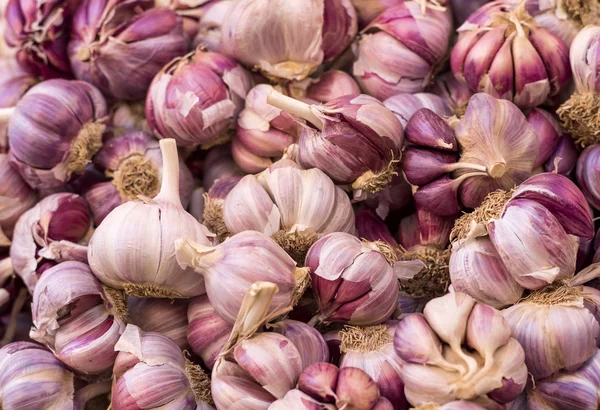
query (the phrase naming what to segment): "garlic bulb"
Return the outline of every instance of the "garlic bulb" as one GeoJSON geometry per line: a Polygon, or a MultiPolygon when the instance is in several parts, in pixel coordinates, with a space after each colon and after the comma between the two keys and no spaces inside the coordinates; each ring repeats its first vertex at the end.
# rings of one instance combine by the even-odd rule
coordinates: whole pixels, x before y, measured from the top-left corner
{"type": "Polygon", "coordinates": [[[538,136],[539,146],[539,152],[537,157],[536,166],[540,166],[547,162],[550,157],[557,147],[563,132],[555,117],[549,112],[540,108],[534,108],[528,113],[527,118],[528,123],[532,126],[538,136]]]}
{"type": "Polygon", "coordinates": [[[313,244],[306,257],[306,265],[310,270],[313,294],[318,305],[318,311],[311,323],[323,322],[328,323],[335,322],[359,325],[369,325],[381,323],[388,319],[394,310],[398,289],[397,278],[393,268],[394,255],[391,249],[381,243],[363,241],[349,234],[339,232],[326,235],[313,244]]]}
{"type": "Polygon", "coordinates": [[[535,387],[527,392],[527,408],[533,410],[561,410],[569,408],[578,409],[596,409],[600,404],[600,399],[598,392],[600,389],[600,351],[597,349],[593,356],[582,366],[577,370],[573,372],[561,372],[549,378],[536,382],[535,387]]]}
{"type": "Polygon", "coordinates": [[[229,14],[234,1],[232,0],[214,0],[206,2],[201,0],[204,4],[200,7],[201,13],[200,20],[197,25],[197,29],[195,37],[193,41],[194,46],[203,45],[208,51],[223,53],[222,36],[222,26],[229,14]]]}
{"type": "Polygon", "coordinates": [[[227,176],[219,179],[213,184],[208,192],[204,196],[205,201],[204,203],[203,222],[208,229],[216,235],[217,239],[221,242],[231,234],[226,226],[223,218],[223,214],[225,199],[229,193],[241,180],[242,176],[227,176]]]}
{"type": "MultiPolygon", "coordinates": [[[[441,97],[447,106],[449,107],[453,114],[460,118],[464,115],[470,98],[475,94],[470,90],[468,86],[462,83],[456,79],[453,73],[450,71],[440,75],[436,76],[434,85],[432,87],[431,92],[441,97]]],[[[473,3],[470,0],[469,3],[473,3]]]]}
{"type": "Polygon", "coordinates": [[[8,1],[3,9],[3,17],[6,21],[3,40],[8,46],[16,49],[16,58],[19,64],[27,71],[34,75],[46,79],[71,76],[71,69],[66,51],[71,17],[77,2],[53,0],[42,5],[33,0],[25,1],[8,1]]]}
{"type": "Polygon", "coordinates": [[[212,369],[217,358],[231,334],[233,329],[232,325],[221,318],[217,313],[211,304],[207,295],[202,295],[192,299],[189,305],[187,313],[187,319],[189,322],[187,334],[187,340],[192,350],[201,357],[207,368],[212,369]]]}
{"type": "Polygon", "coordinates": [[[27,183],[34,188],[57,188],[63,185],[74,175],[81,174],[88,163],[101,146],[107,113],[106,103],[100,91],[90,84],[80,81],[57,80],[43,81],[31,88],[17,104],[12,113],[8,130],[12,159],[27,183]]]}
{"type": "Polygon", "coordinates": [[[280,334],[291,341],[296,347],[299,353],[303,369],[313,364],[320,362],[329,362],[329,351],[326,343],[322,335],[313,327],[305,323],[294,320],[287,319],[275,323],[269,326],[273,331],[280,334]]]}
{"type": "Polygon", "coordinates": [[[569,177],[573,174],[577,164],[579,156],[579,152],[573,140],[570,135],[563,133],[560,138],[556,148],[544,165],[544,170],[547,172],[556,172],[562,175],[569,177]]]}
{"type": "Polygon", "coordinates": [[[365,95],[350,95],[341,97],[322,105],[309,105],[274,91],[268,95],[267,103],[307,120],[312,126],[304,127],[298,146],[298,160],[303,167],[321,169],[337,184],[352,184],[356,197],[362,197],[366,193],[376,193],[386,188],[391,182],[403,143],[403,128],[396,116],[375,98],[365,95]]]}
{"type": "Polygon", "coordinates": [[[600,209],[600,188],[598,185],[598,181],[600,177],[600,144],[596,144],[587,147],[581,154],[577,162],[576,174],[578,186],[580,187],[590,205],[596,209],[600,209]]]}
{"type": "Polygon", "coordinates": [[[202,184],[205,190],[210,190],[214,183],[221,178],[226,178],[232,176],[242,176],[246,173],[239,168],[232,157],[231,148],[230,144],[223,144],[210,149],[206,155],[202,171],[202,184]]]}
{"type": "Polygon", "coordinates": [[[30,293],[34,294],[34,289],[39,278],[43,271],[57,263],[72,260],[82,262],[87,262],[87,242],[92,231],[92,220],[87,203],[83,198],[77,195],[68,193],[61,193],[48,196],[20,217],[15,227],[10,253],[15,272],[22,278],[30,293]]]}
{"type": "Polygon", "coordinates": [[[291,97],[306,101],[311,100],[324,103],[328,102],[342,96],[347,95],[360,94],[360,90],[359,86],[352,76],[344,71],[336,70],[330,70],[323,73],[317,78],[310,77],[298,82],[289,82],[286,87],[291,97]]]}
{"type": "Polygon", "coordinates": [[[512,330],[512,334],[523,346],[528,371],[537,379],[545,378],[561,370],[574,371],[597,352],[597,344],[600,339],[600,325],[594,315],[586,303],[590,303],[597,309],[600,297],[589,288],[578,285],[578,278],[586,271],[582,272],[565,284],[551,285],[532,293],[515,305],[504,310],[503,315],[512,330]]]}
{"type": "Polygon", "coordinates": [[[142,197],[142,201],[129,201],[117,207],[107,215],[92,236],[88,249],[88,258],[91,269],[101,282],[116,289],[123,289],[129,295],[139,297],[177,298],[187,298],[205,293],[204,282],[190,269],[180,268],[175,257],[175,240],[183,234],[204,245],[209,245],[208,230],[182,208],[179,192],[179,166],[177,149],[174,139],[160,140],[163,169],[160,193],[153,199],[142,197]]]}
{"type": "MultiPolygon", "coordinates": [[[[102,147],[94,159],[94,165],[108,177],[110,181],[95,184],[87,189],[84,195],[93,212],[95,225],[99,225],[106,216],[116,207],[129,200],[137,200],[140,195],[145,197],[152,198],[158,194],[161,185],[162,161],[158,142],[147,134],[138,131],[134,131],[109,140],[102,147]]],[[[179,189],[182,206],[186,208],[189,202],[193,186],[193,178],[190,171],[184,163],[180,161],[179,170],[179,189]]]]}
{"type": "Polygon", "coordinates": [[[267,84],[259,84],[249,91],[245,101],[245,107],[238,117],[236,137],[232,146],[232,153],[236,162],[244,171],[254,173],[260,172],[272,164],[272,158],[280,158],[287,149],[289,145],[296,142],[301,132],[301,127],[291,115],[286,112],[267,103],[267,97],[275,88],[267,84]]]}
{"type": "Polygon", "coordinates": [[[398,252],[400,249],[396,240],[389,230],[385,223],[376,213],[376,212],[370,209],[362,209],[356,213],[356,227],[358,236],[371,242],[376,242],[378,241],[383,242],[388,245],[394,250],[398,252]]]}
{"type": "Polygon", "coordinates": [[[179,348],[171,339],[158,333],[144,332],[134,325],[128,325],[114,348],[118,353],[113,372],[113,382],[111,402],[112,409],[117,410],[129,409],[133,406],[140,408],[154,408],[162,406],[170,406],[183,410],[209,410],[214,409],[210,404],[209,379],[202,369],[187,359],[179,348]]]}
{"type": "Polygon", "coordinates": [[[404,385],[401,378],[402,361],[395,353],[393,343],[397,322],[389,321],[381,325],[361,327],[355,326],[346,326],[338,334],[341,341],[340,349],[341,357],[339,366],[341,370],[348,367],[361,369],[373,379],[379,389],[381,396],[386,398],[392,403],[394,410],[403,410],[409,407],[408,403],[404,394],[404,385]]]}
{"type": "Polygon", "coordinates": [[[61,263],[44,272],[37,285],[32,304],[33,327],[30,336],[35,340],[46,345],[58,358],[70,368],[85,374],[100,374],[112,368],[116,355],[114,348],[125,328],[123,307],[113,304],[109,293],[105,291],[86,264],[74,261],[61,263]]]}
{"type": "Polygon", "coordinates": [[[303,263],[309,247],[322,235],[334,232],[354,233],[354,214],[348,195],[333,183],[329,177],[319,169],[302,170],[298,165],[289,160],[281,160],[257,176],[247,175],[240,180],[226,197],[223,207],[223,220],[229,232],[234,234],[248,230],[254,230],[270,236],[299,264],[303,263]]]}
{"type": "Polygon", "coordinates": [[[412,115],[422,108],[426,108],[432,111],[442,117],[451,115],[451,111],[445,101],[440,97],[434,94],[426,93],[417,93],[413,94],[405,93],[399,93],[384,100],[383,104],[394,113],[401,123],[404,128],[405,128],[412,115]]]}
{"type": "Polygon", "coordinates": [[[497,98],[510,100],[520,107],[529,108],[541,105],[547,98],[557,95],[568,82],[571,71],[568,63],[569,53],[568,46],[559,38],[536,23],[526,10],[525,2],[521,2],[516,5],[508,1],[499,0],[484,5],[471,15],[458,30],[459,38],[450,58],[452,70],[457,79],[466,84],[474,91],[483,91],[497,98]]]}
{"type": "Polygon", "coordinates": [[[189,300],[147,299],[140,299],[129,296],[127,303],[129,323],[138,326],[142,331],[158,333],[168,337],[172,340],[182,349],[186,349],[188,346],[187,338],[188,324],[187,315],[189,300]]]}
{"type": "Polygon", "coordinates": [[[431,402],[442,404],[455,400],[469,400],[488,409],[495,409],[517,397],[525,387],[528,377],[523,348],[511,335],[511,329],[500,312],[486,305],[478,303],[468,295],[451,290],[447,295],[432,300],[425,305],[424,314],[411,314],[399,322],[394,338],[394,346],[397,354],[405,362],[402,367],[402,377],[405,384],[405,393],[410,405],[419,406],[431,402]]]}
{"type": "Polygon", "coordinates": [[[187,51],[187,44],[183,29],[182,19],[173,11],[154,7],[153,2],[146,0],[110,1],[100,4],[90,0],[84,0],[75,12],[70,29],[70,40],[68,46],[68,54],[75,77],[98,87],[105,95],[116,99],[134,101],[144,98],[153,78],[164,65],[187,51]]]}
{"type": "Polygon", "coordinates": [[[73,397],[74,393],[74,375],[57,359],[48,351],[41,346],[30,342],[16,342],[7,345],[0,349],[0,367],[5,370],[0,375],[0,407],[4,410],[33,409],[43,409],[58,408],[68,410],[79,410],[74,407],[73,397]]]}
{"type": "Polygon", "coordinates": [[[507,101],[497,99],[481,92],[470,99],[465,115],[454,126],[454,130],[441,118],[429,110],[423,108],[413,115],[406,127],[406,139],[416,146],[409,147],[406,154],[403,169],[408,182],[418,186],[414,195],[417,205],[432,213],[443,216],[455,215],[464,207],[474,208],[480,205],[487,194],[498,189],[511,189],[529,177],[533,172],[540,148],[539,138],[534,129],[515,105],[507,101]],[[459,158],[456,163],[454,153],[458,153],[459,158]],[[450,179],[448,172],[454,177],[450,179]]]}
{"type": "Polygon", "coordinates": [[[2,181],[0,188],[0,246],[6,246],[10,245],[10,238],[19,217],[26,211],[36,204],[37,200],[37,195],[25,182],[16,170],[10,164],[9,156],[5,154],[0,154],[0,181],[2,181]]]}
{"type": "Polygon", "coordinates": [[[229,140],[228,131],[233,125],[242,107],[243,101],[251,87],[251,76],[237,62],[230,58],[216,53],[206,52],[199,49],[193,53],[174,59],[168,64],[154,77],[146,99],[146,116],[150,127],[155,134],[161,138],[174,138],[180,146],[202,145],[205,149],[229,140]]]}
{"type": "Polygon", "coordinates": [[[296,268],[295,263],[277,243],[262,233],[251,231],[244,231],[232,236],[222,243],[213,247],[204,245],[189,238],[182,238],[175,241],[176,258],[182,269],[193,270],[204,278],[208,297],[218,315],[230,324],[234,323],[242,305],[240,295],[244,295],[254,282],[263,280],[275,283],[279,289],[273,300],[270,312],[289,306],[302,295],[308,284],[307,269],[296,268]]]}
{"type": "Polygon", "coordinates": [[[350,0],[304,0],[291,3],[280,0],[243,0],[235,3],[229,11],[229,15],[222,27],[223,51],[249,67],[257,68],[267,77],[276,80],[301,80],[311,74],[323,63],[334,59],[345,50],[355,37],[357,30],[356,14],[350,0]]]}
{"type": "MultiPolygon", "coordinates": [[[[600,16],[600,8],[598,4],[595,0],[578,0],[574,2],[566,0],[552,0],[548,1],[538,0],[526,0],[525,5],[527,11],[539,25],[564,41],[567,46],[570,46],[575,36],[582,28],[588,24],[593,24],[600,16]]],[[[515,4],[519,1],[513,0],[515,4]]]]}
{"type": "Polygon", "coordinates": [[[356,47],[353,73],[364,92],[382,101],[399,93],[421,93],[430,82],[446,56],[452,29],[452,17],[449,10],[433,1],[400,1],[393,7],[387,8],[364,29],[356,47]],[[410,30],[402,29],[411,26],[410,30]]]}
{"type": "Polygon", "coordinates": [[[561,105],[557,112],[563,126],[580,147],[585,147],[599,142],[600,126],[596,108],[600,100],[600,72],[599,68],[600,54],[598,50],[600,43],[600,25],[588,25],[579,32],[573,41],[570,51],[570,62],[576,89],[569,99],[561,105]]]}
{"type": "Polygon", "coordinates": [[[404,1],[405,0],[351,0],[354,6],[358,17],[359,25],[361,28],[366,26],[370,23],[382,12],[386,9],[395,6],[404,1]]]}

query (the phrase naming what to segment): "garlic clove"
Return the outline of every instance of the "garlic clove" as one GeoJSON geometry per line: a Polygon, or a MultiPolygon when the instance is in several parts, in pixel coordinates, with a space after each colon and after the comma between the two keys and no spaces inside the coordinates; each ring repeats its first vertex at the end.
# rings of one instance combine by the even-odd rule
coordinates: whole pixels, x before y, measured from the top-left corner
{"type": "Polygon", "coordinates": [[[549,112],[539,108],[534,108],[527,116],[527,121],[534,129],[538,136],[540,144],[540,151],[535,165],[539,166],[546,162],[554,151],[558,144],[562,131],[556,119],[549,112]]]}
{"type": "MultiPolygon", "coordinates": [[[[483,33],[479,39],[471,48],[465,57],[463,69],[464,77],[471,89],[478,90],[483,77],[488,71],[496,55],[505,42],[505,35],[506,25],[500,25],[483,33]]],[[[513,74],[511,72],[507,74],[513,74]]]]}
{"type": "Polygon", "coordinates": [[[455,291],[451,288],[450,293],[444,296],[431,300],[425,307],[423,313],[429,325],[440,338],[440,339],[453,347],[458,347],[463,342],[465,332],[467,325],[467,319],[476,301],[471,296],[455,291]]]}
{"type": "Polygon", "coordinates": [[[550,83],[550,96],[555,95],[569,82],[571,75],[571,69],[569,63],[569,47],[559,38],[544,28],[532,26],[530,30],[529,40],[540,56],[544,64],[550,83]]]}
{"type": "Polygon", "coordinates": [[[513,58],[515,69],[515,90],[514,103],[519,106],[524,107],[534,107],[543,103],[550,94],[551,90],[544,63],[537,51],[532,44],[530,40],[522,35],[518,34],[513,40],[512,47],[513,58]]]}
{"type": "Polygon", "coordinates": [[[442,343],[427,322],[424,316],[420,314],[409,314],[399,323],[394,335],[394,347],[397,355],[403,360],[407,362],[436,365],[444,364],[444,360],[442,355],[442,343]]]}
{"type": "Polygon", "coordinates": [[[452,391],[452,385],[459,373],[446,371],[434,366],[424,366],[420,364],[405,363],[403,366],[402,375],[405,386],[405,393],[408,400],[413,406],[418,406],[433,402],[438,403],[445,403],[454,400],[455,396],[452,391]]]}
{"type": "Polygon", "coordinates": [[[452,129],[438,114],[427,108],[421,108],[413,114],[406,125],[405,136],[408,141],[416,145],[428,147],[429,148],[455,152],[459,149],[452,129]]]}
{"type": "Polygon", "coordinates": [[[414,194],[415,201],[422,209],[441,216],[449,216],[458,214],[462,208],[457,196],[458,188],[461,182],[466,183],[459,180],[454,180],[446,176],[442,176],[423,186],[417,188],[414,194]]]}
{"type": "Polygon", "coordinates": [[[267,392],[261,385],[250,379],[246,372],[236,364],[228,361],[222,361],[218,368],[213,369],[211,380],[211,389],[212,397],[218,409],[253,410],[265,410],[277,399],[267,392]]]}
{"type": "Polygon", "coordinates": [[[163,334],[171,339],[182,349],[188,348],[188,343],[186,335],[188,328],[188,320],[187,315],[189,300],[147,299],[141,299],[129,297],[127,303],[129,323],[134,324],[146,332],[153,332],[163,334]]]}
{"type": "Polygon", "coordinates": [[[594,237],[594,230],[591,212],[583,194],[575,184],[563,175],[552,173],[543,173],[531,177],[520,185],[515,191],[511,197],[515,199],[526,199],[536,201],[550,211],[559,222],[568,234],[574,235],[588,239],[594,237]]]}
{"type": "Polygon", "coordinates": [[[512,40],[517,33],[512,33],[507,39],[498,51],[489,69],[488,75],[483,77],[480,86],[483,91],[497,98],[510,100],[511,102],[514,98],[514,84],[515,80],[514,73],[514,64],[512,54],[512,40]]]}
{"type": "Polygon", "coordinates": [[[300,355],[303,369],[315,363],[329,361],[329,351],[326,343],[321,334],[313,327],[299,321],[287,319],[276,323],[271,326],[273,330],[291,341],[293,345],[297,348],[300,355]]]}
{"type": "Polygon", "coordinates": [[[298,388],[303,392],[307,394],[311,397],[323,403],[335,403],[337,399],[336,390],[338,379],[339,370],[335,365],[325,362],[321,362],[309,366],[303,370],[298,380],[298,388]]]}
{"type": "Polygon", "coordinates": [[[568,235],[555,217],[545,207],[534,201],[525,199],[513,199],[507,205],[501,218],[490,222],[488,226],[490,238],[506,267],[520,285],[528,289],[538,289],[559,279],[564,279],[572,277],[575,271],[577,250],[579,245],[575,237],[568,235]],[[547,238],[540,242],[540,237],[547,238]]]}
{"type": "Polygon", "coordinates": [[[458,158],[457,154],[411,147],[408,147],[405,152],[402,163],[402,168],[405,178],[410,184],[420,186],[425,185],[448,172],[447,165],[457,162],[458,158]]]}
{"type": "Polygon", "coordinates": [[[581,189],[590,205],[596,209],[600,209],[600,190],[598,187],[596,182],[600,174],[599,157],[600,159],[600,144],[597,144],[586,147],[577,161],[576,176],[578,185],[581,189]]]}
{"type": "Polygon", "coordinates": [[[342,408],[350,410],[367,410],[372,409],[380,398],[379,390],[373,379],[360,369],[351,367],[344,367],[339,370],[335,392],[337,397],[335,403],[338,408],[342,408]]]}
{"type": "Polygon", "coordinates": [[[394,249],[398,249],[398,244],[383,220],[376,214],[376,212],[369,209],[362,209],[356,213],[356,225],[358,236],[372,242],[381,241],[389,245],[394,249]]]}
{"type": "Polygon", "coordinates": [[[478,302],[473,308],[469,317],[467,325],[465,342],[469,346],[473,348],[486,360],[494,355],[498,349],[508,343],[511,336],[511,329],[500,312],[493,308],[478,302]]]}
{"type": "Polygon", "coordinates": [[[287,410],[291,409],[298,410],[323,410],[321,409],[334,410],[338,408],[331,405],[325,405],[317,401],[305,393],[297,389],[293,389],[286,393],[284,397],[272,403],[268,408],[268,410],[287,410]]]}

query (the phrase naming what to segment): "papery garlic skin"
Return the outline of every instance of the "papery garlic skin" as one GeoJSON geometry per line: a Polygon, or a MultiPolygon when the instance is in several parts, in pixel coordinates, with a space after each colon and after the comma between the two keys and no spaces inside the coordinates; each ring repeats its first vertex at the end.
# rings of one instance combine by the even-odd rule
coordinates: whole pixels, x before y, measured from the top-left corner
{"type": "Polygon", "coordinates": [[[73,1],[61,1],[55,0],[41,4],[34,1],[23,2],[16,0],[11,0],[6,3],[3,17],[6,21],[3,40],[7,45],[16,49],[16,58],[19,64],[27,71],[36,76],[40,76],[46,79],[61,77],[67,78],[71,77],[71,69],[66,51],[68,39],[68,30],[71,17],[77,2],[73,1]]]}
{"type": "Polygon", "coordinates": [[[15,226],[10,250],[11,258],[16,274],[22,278],[30,293],[33,294],[38,279],[45,269],[58,263],[71,260],[87,262],[87,250],[86,246],[92,227],[92,220],[87,203],[83,198],[75,194],[65,193],[61,193],[48,196],[22,215],[15,226]]]}
{"type": "Polygon", "coordinates": [[[588,146],[581,154],[577,161],[576,176],[578,185],[581,189],[590,205],[596,209],[600,209],[600,187],[598,184],[598,180],[600,177],[600,144],[588,146]]]}
{"type": "Polygon", "coordinates": [[[134,325],[128,325],[125,331],[115,347],[118,354],[113,373],[113,384],[111,400],[112,408],[116,410],[130,409],[132,405],[138,408],[164,406],[171,406],[184,410],[206,410],[215,409],[207,403],[210,401],[208,376],[199,367],[185,358],[182,352],[174,342],[166,336],[150,332],[143,332],[134,325]]]}
{"type": "Polygon", "coordinates": [[[266,77],[285,80],[302,80],[316,70],[323,62],[332,60],[350,44],[357,32],[357,26],[355,10],[349,0],[306,0],[292,4],[284,1],[244,0],[233,5],[229,15],[222,27],[222,39],[224,52],[249,67],[257,67],[266,77]]]}
{"type": "Polygon", "coordinates": [[[466,84],[474,91],[483,91],[497,98],[508,99],[523,108],[530,108],[540,105],[549,97],[555,96],[568,82],[571,70],[568,64],[568,46],[559,38],[537,24],[527,12],[525,4],[501,0],[486,4],[473,13],[459,29],[459,39],[451,54],[451,67],[457,79],[466,84]]]}
{"type": "Polygon", "coordinates": [[[151,132],[145,117],[144,106],[144,101],[126,102],[128,101],[121,101],[111,106],[111,111],[112,115],[110,125],[115,135],[122,135],[131,131],[142,131],[149,134],[151,132]]]}
{"type": "Polygon", "coordinates": [[[429,83],[446,55],[452,28],[452,17],[448,9],[422,7],[420,1],[405,1],[386,9],[364,29],[356,48],[356,56],[353,67],[353,73],[364,92],[377,98],[383,100],[400,93],[413,93],[422,92],[429,83]],[[406,31],[401,28],[410,26],[411,30],[406,31]]]}
{"type": "Polygon", "coordinates": [[[196,34],[193,40],[194,46],[203,45],[208,51],[223,53],[222,40],[222,32],[221,27],[230,13],[230,9],[235,2],[232,0],[219,0],[217,1],[210,1],[201,6],[202,14],[197,26],[196,34]]]}
{"type": "Polygon", "coordinates": [[[203,175],[202,182],[204,189],[208,191],[218,179],[233,176],[243,176],[245,173],[235,163],[231,154],[231,146],[228,144],[213,147],[208,153],[205,160],[202,175],[203,175]]]}
{"type": "Polygon", "coordinates": [[[57,79],[45,81],[31,88],[23,97],[16,106],[9,123],[8,132],[12,158],[22,176],[28,184],[34,188],[58,188],[68,181],[72,175],[81,174],[86,166],[102,144],[102,134],[105,128],[107,109],[106,103],[100,91],[90,84],[80,81],[71,81],[57,79]]]}
{"type": "Polygon", "coordinates": [[[352,76],[344,71],[336,70],[330,70],[323,73],[317,78],[308,78],[299,82],[291,82],[286,85],[292,97],[299,99],[308,99],[320,102],[325,103],[345,95],[359,94],[361,89],[352,76]]]}
{"type": "Polygon", "coordinates": [[[57,359],[48,351],[41,346],[30,342],[17,342],[6,345],[0,350],[0,365],[4,370],[0,376],[0,407],[4,410],[13,410],[29,408],[42,409],[59,408],[67,410],[75,410],[73,401],[74,387],[74,375],[57,359]]]}
{"type": "Polygon", "coordinates": [[[158,333],[168,337],[176,343],[182,350],[188,348],[187,336],[188,326],[187,313],[189,302],[188,300],[148,299],[141,299],[130,297],[127,300],[127,304],[129,323],[134,324],[139,327],[142,331],[158,333]]]}
{"type": "Polygon", "coordinates": [[[441,97],[446,104],[451,110],[453,114],[460,118],[464,115],[469,100],[474,93],[470,89],[469,87],[456,79],[453,73],[450,71],[443,74],[436,76],[435,82],[431,90],[435,94],[441,97]]]}
{"type": "Polygon", "coordinates": [[[195,277],[198,281],[198,275],[203,275],[208,297],[218,315],[229,323],[234,324],[242,303],[240,296],[245,294],[254,282],[261,281],[269,281],[275,283],[279,290],[274,297],[270,308],[270,312],[289,306],[292,302],[296,289],[297,282],[303,281],[306,271],[296,268],[295,263],[289,255],[273,240],[261,233],[253,231],[244,231],[232,236],[222,243],[214,247],[203,245],[188,238],[180,238],[175,243],[177,261],[182,269],[196,271],[195,277]]]}
{"type": "Polygon", "coordinates": [[[46,345],[56,356],[70,368],[85,374],[100,374],[112,368],[116,355],[114,347],[125,328],[124,318],[120,317],[121,312],[112,303],[99,282],[86,264],[79,262],[64,262],[45,271],[37,285],[33,300],[32,311],[34,327],[31,332],[31,338],[46,345]]]}
{"type": "Polygon", "coordinates": [[[579,156],[579,152],[571,136],[567,134],[562,134],[555,150],[544,165],[544,170],[547,172],[558,172],[559,174],[571,177],[576,167],[579,156]]]}
{"type": "Polygon", "coordinates": [[[405,93],[399,93],[384,100],[383,103],[386,107],[392,111],[400,121],[403,127],[405,128],[412,115],[422,108],[427,108],[440,116],[450,116],[451,112],[450,109],[444,100],[438,95],[427,93],[417,93],[413,94],[405,93]]]}
{"type": "Polygon", "coordinates": [[[37,195],[25,182],[14,167],[10,163],[9,155],[4,154],[0,154],[0,179],[2,183],[0,187],[0,246],[6,246],[10,244],[9,239],[12,235],[13,230],[18,219],[22,214],[37,203],[37,195]]]}
{"type": "Polygon", "coordinates": [[[290,340],[296,347],[299,353],[303,369],[315,363],[329,361],[329,350],[323,336],[313,327],[302,322],[294,320],[287,319],[276,323],[271,326],[274,332],[278,333],[290,340]]]}
{"type": "Polygon", "coordinates": [[[533,108],[527,116],[528,123],[533,127],[537,134],[540,148],[535,166],[539,166],[543,164],[548,160],[550,156],[555,150],[562,134],[562,130],[554,116],[548,111],[538,108],[533,108]]]}
{"type": "Polygon", "coordinates": [[[528,371],[537,379],[545,378],[563,369],[570,371],[576,370],[597,351],[596,345],[600,334],[600,325],[591,312],[584,307],[585,294],[575,288],[555,286],[543,289],[533,293],[521,302],[504,310],[503,314],[515,337],[523,347],[528,371]],[[577,339],[577,343],[572,342],[577,339]]]}
{"type": "Polygon", "coordinates": [[[310,268],[313,291],[319,310],[313,321],[326,323],[335,322],[362,325],[378,324],[388,319],[394,310],[398,289],[397,279],[392,266],[375,243],[361,242],[358,238],[346,233],[333,233],[325,236],[313,244],[306,257],[306,266],[310,268]]]}
{"type": "Polygon", "coordinates": [[[146,116],[150,127],[155,134],[161,138],[175,138],[179,146],[190,146],[202,144],[205,149],[228,140],[227,132],[233,125],[242,107],[243,101],[251,87],[250,74],[232,59],[222,55],[197,49],[194,53],[175,59],[165,66],[154,78],[146,99],[146,116]]]}
{"type": "Polygon", "coordinates": [[[248,230],[255,230],[270,236],[298,263],[302,264],[309,247],[322,235],[334,232],[354,233],[354,213],[348,196],[338,187],[319,169],[301,170],[298,165],[288,160],[280,160],[257,177],[250,175],[243,177],[235,186],[226,197],[223,208],[223,220],[229,232],[234,234],[248,230]]]}
{"type": "Polygon", "coordinates": [[[205,290],[203,281],[190,269],[180,268],[175,257],[175,241],[183,234],[202,244],[209,245],[208,230],[182,208],[179,193],[179,172],[178,155],[174,140],[167,139],[160,142],[163,159],[163,170],[161,190],[154,199],[142,197],[142,201],[129,201],[119,206],[109,213],[95,231],[88,248],[88,258],[91,269],[101,282],[116,289],[123,289],[132,297],[186,298],[203,294],[205,290]]]}
{"type": "MultiPolygon", "coordinates": [[[[137,200],[139,195],[152,198],[158,194],[162,180],[162,160],[158,142],[148,134],[138,131],[134,131],[106,141],[95,157],[93,162],[96,167],[112,180],[98,183],[87,189],[84,195],[93,212],[95,225],[99,225],[110,212],[119,205],[130,200],[137,200]]],[[[179,189],[181,202],[184,208],[188,206],[193,186],[193,178],[190,171],[182,160],[180,161],[179,170],[179,189]]]]}
{"type": "Polygon", "coordinates": [[[416,314],[409,315],[399,322],[394,338],[396,352],[404,362],[402,371],[406,397],[414,407],[433,402],[441,405],[459,399],[472,401],[487,409],[495,409],[513,400],[524,390],[528,378],[523,349],[511,335],[511,330],[500,312],[486,305],[477,303],[469,296],[455,291],[451,287],[450,294],[434,299],[425,306],[424,315],[416,314]]]}
{"type": "Polygon", "coordinates": [[[109,0],[101,3],[90,1],[83,1],[74,14],[70,34],[68,53],[74,75],[79,79],[89,82],[99,88],[105,95],[116,99],[133,101],[143,99],[153,78],[163,66],[176,57],[183,55],[188,50],[183,31],[182,19],[173,11],[165,9],[151,9],[153,2],[145,0],[133,0],[118,2],[109,0]]]}

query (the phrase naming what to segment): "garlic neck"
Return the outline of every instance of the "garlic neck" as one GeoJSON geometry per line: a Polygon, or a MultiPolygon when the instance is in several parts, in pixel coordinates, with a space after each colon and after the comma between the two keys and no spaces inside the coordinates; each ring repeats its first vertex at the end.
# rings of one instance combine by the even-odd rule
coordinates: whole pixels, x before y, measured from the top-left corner
{"type": "Polygon", "coordinates": [[[296,100],[281,93],[273,89],[267,97],[267,103],[286,112],[297,116],[309,122],[319,130],[322,130],[324,125],[322,120],[314,113],[310,105],[298,100],[296,100]]]}
{"type": "Polygon", "coordinates": [[[161,187],[159,192],[155,199],[161,199],[166,201],[183,209],[180,199],[179,192],[179,158],[175,139],[169,138],[160,140],[160,145],[162,156],[163,167],[161,187]]]}
{"type": "Polygon", "coordinates": [[[506,164],[501,162],[498,162],[493,164],[493,165],[489,167],[488,172],[489,175],[494,178],[500,178],[506,173],[507,169],[506,164]]]}
{"type": "Polygon", "coordinates": [[[393,339],[388,332],[387,326],[384,325],[368,326],[363,327],[359,326],[350,326],[346,325],[339,333],[341,340],[340,352],[345,353],[351,351],[357,351],[363,353],[367,353],[377,351],[387,344],[391,343],[393,339]]]}

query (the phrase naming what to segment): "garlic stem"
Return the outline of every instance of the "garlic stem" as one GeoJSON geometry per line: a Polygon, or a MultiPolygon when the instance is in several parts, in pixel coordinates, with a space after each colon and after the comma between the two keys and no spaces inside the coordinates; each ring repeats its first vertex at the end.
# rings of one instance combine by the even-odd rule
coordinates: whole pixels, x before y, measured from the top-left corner
{"type": "Polygon", "coordinates": [[[459,169],[470,169],[483,172],[487,172],[487,168],[484,166],[476,164],[464,162],[455,162],[457,163],[447,164],[444,169],[448,172],[452,172],[459,169]]]}
{"type": "Polygon", "coordinates": [[[171,138],[160,140],[160,145],[163,165],[161,187],[160,191],[155,198],[166,200],[171,203],[180,207],[182,206],[179,194],[179,160],[177,148],[175,140],[171,138]]]}
{"type": "Polygon", "coordinates": [[[499,163],[495,163],[489,168],[488,172],[491,177],[495,178],[499,178],[503,176],[506,172],[506,164],[502,162],[497,162],[499,163]]]}
{"type": "Polygon", "coordinates": [[[313,113],[310,105],[285,95],[273,89],[267,97],[267,103],[289,113],[304,119],[314,125],[317,129],[322,130],[323,128],[323,121],[313,113]]]}
{"type": "Polygon", "coordinates": [[[0,108],[0,123],[5,123],[9,121],[12,115],[15,110],[15,107],[10,107],[6,108],[0,108]]]}
{"type": "Polygon", "coordinates": [[[464,174],[455,179],[454,182],[456,185],[457,190],[461,183],[468,178],[476,176],[484,176],[488,177],[490,175],[486,172],[474,172],[470,173],[464,174]]]}

